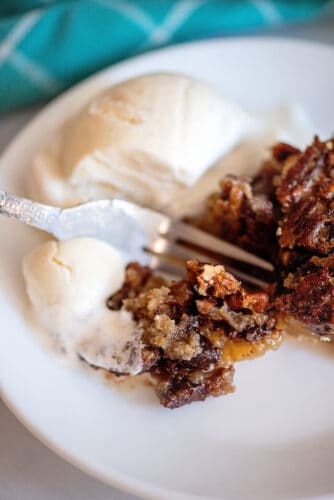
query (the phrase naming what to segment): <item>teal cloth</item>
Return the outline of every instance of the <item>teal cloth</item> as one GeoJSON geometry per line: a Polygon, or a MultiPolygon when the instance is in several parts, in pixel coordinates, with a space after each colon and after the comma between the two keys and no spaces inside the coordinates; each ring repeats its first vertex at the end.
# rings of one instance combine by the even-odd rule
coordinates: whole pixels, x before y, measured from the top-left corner
{"type": "Polygon", "coordinates": [[[25,0],[0,0],[0,112],[52,97],[78,81],[100,69],[123,59],[160,46],[209,37],[247,32],[252,29],[284,23],[309,20],[315,17],[333,15],[334,3],[328,0],[144,0],[83,0],[79,1],[25,0]]]}

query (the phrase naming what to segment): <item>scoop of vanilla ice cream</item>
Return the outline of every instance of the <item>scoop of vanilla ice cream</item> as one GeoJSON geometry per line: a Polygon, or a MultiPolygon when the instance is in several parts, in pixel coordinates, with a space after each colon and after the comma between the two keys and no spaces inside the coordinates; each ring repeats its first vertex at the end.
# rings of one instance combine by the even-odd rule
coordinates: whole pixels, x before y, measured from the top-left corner
{"type": "Polygon", "coordinates": [[[58,317],[66,317],[69,311],[77,317],[87,317],[94,312],[98,304],[121,286],[124,278],[124,263],[118,251],[103,241],[87,238],[80,238],[63,242],[55,241],[49,241],[39,247],[24,259],[23,269],[27,284],[27,289],[30,299],[40,307],[40,313],[44,314],[46,309],[52,310],[56,309],[58,317]]]}
{"type": "Polygon", "coordinates": [[[179,74],[149,74],[129,80],[114,86],[95,98],[76,116],[64,125],[58,143],[40,152],[35,158],[31,175],[29,179],[30,194],[41,201],[64,205],[68,205],[89,199],[121,195],[131,200],[153,208],[162,208],[169,203],[175,194],[194,184],[215,161],[230,150],[249,129],[252,121],[246,112],[204,84],[179,74]]]}
{"type": "Polygon", "coordinates": [[[27,292],[37,320],[47,332],[57,340],[61,348],[72,358],[79,356],[91,364],[119,372],[130,373],[138,373],[141,368],[141,359],[139,348],[138,332],[130,314],[124,311],[109,311],[106,306],[106,299],[122,286],[125,274],[125,264],[119,252],[105,242],[89,238],[79,238],[62,242],[48,241],[26,256],[23,263],[23,271],[27,292]]]}

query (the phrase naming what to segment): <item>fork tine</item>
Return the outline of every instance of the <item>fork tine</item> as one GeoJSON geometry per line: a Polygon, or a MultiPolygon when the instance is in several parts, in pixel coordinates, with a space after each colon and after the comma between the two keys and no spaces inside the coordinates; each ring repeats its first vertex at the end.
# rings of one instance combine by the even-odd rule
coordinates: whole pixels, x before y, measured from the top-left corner
{"type": "Polygon", "coordinates": [[[155,268],[164,271],[167,266],[170,272],[171,267],[179,272],[174,273],[180,275],[180,266],[184,268],[185,261],[195,258],[202,261],[215,264],[223,264],[225,268],[243,282],[262,287],[267,286],[273,279],[272,273],[260,268],[217,254],[213,252],[199,251],[179,243],[172,242],[165,238],[160,237],[146,249],[153,254],[156,264],[155,268]]]}
{"type": "Polygon", "coordinates": [[[226,257],[229,257],[235,260],[244,262],[265,269],[269,271],[273,271],[273,267],[271,263],[244,250],[228,242],[227,242],[188,224],[178,221],[173,221],[166,235],[167,239],[171,236],[177,239],[194,245],[204,250],[210,250],[216,254],[220,254],[226,257]]]}
{"type": "Polygon", "coordinates": [[[260,286],[264,286],[273,281],[274,275],[272,264],[234,245],[229,243],[186,223],[176,221],[165,215],[147,208],[143,208],[122,200],[114,200],[113,203],[134,218],[144,229],[147,237],[145,250],[156,256],[155,268],[174,274],[180,275],[180,265],[184,266],[184,262],[192,258],[214,263],[222,263],[226,269],[236,275],[242,281],[260,286]]]}
{"type": "Polygon", "coordinates": [[[168,274],[168,275],[180,277],[180,278],[184,278],[186,273],[184,262],[180,261],[174,261],[174,262],[170,259],[166,258],[164,259],[157,255],[151,255],[150,266],[153,270],[168,274]]]}
{"type": "Polygon", "coordinates": [[[153,210],[137,206],[132,203],[121,200],[113,200],[113,204],[122,209],[132,217],[145,229],[149,242],[155,241],[157,237],[157,233],[169,239],[179,240],[203,249],[203,251],[209,250],[215,253],[232,258],[236,260],[262,268],[268,271],[273,271],[273,267],[271,263],[246,251],[232,244],[214,236],[189,224],[174,220],[167,216],[153,210]]]}

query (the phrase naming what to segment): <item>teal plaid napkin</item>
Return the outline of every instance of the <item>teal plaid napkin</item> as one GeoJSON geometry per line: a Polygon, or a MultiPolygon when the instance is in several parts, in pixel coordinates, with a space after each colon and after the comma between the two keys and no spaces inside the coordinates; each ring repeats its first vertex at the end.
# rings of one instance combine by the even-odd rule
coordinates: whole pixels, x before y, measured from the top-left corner
{"type": "Polygon", "coordinates": [[[150,0],[86,0],[76,1],[28,0],[0,0],[0,111],[6,110],[54,96],[81,79],[104,67],[123,59],[159,46],[208,37],[243,32],[253,28],[303,20],[334,12],[334,3],[328,0],[150,0]]]}

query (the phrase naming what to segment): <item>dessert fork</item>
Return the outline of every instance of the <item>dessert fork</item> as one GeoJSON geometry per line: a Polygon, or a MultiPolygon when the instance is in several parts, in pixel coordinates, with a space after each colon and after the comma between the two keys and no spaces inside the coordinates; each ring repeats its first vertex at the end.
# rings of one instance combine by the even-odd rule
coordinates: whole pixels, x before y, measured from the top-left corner
{"type": "Polygon", "coordinates": [[[0,190],[0,214],[10,217],[51,234],[58,240],[64,240],[86,236],[105,240],[127,255],[128,260],[141,262],[156,270],[178,276],[184,274],[186,261],[193,258],[206,262],[223,264],[225,268],[243,282],[257,286],[265,286],[274,280],[273,266],[269,262],[180,220],[173,219],[162,213],[145,208],[121,199],[103,200],[89,202],[70,208],[63,209],[38,203],[0,190]]]}

